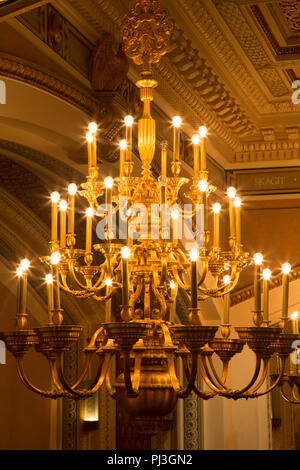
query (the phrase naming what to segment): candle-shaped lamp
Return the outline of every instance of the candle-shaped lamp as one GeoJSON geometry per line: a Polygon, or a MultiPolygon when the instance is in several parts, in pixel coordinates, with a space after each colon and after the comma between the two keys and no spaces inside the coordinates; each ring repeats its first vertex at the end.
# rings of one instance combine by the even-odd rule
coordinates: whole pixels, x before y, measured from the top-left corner
{"type": "Polygon", "coordinates": [[[194,151],[194,176],[195,178],[199,177],[200,163],[200,138],[199,134],[195,134],[192,136],[192,140],[194,151]]]}
{"type": "Polygon", "coordinates": [[[126,115],[124,122],[125,122],[126,130],[126,139],[127,143],[126,154],[126,161],[130,162],[131,160],[132,162],[132,129],[134,120],[132,116],[128,115],[127,117],[126,115]]]}
{"type": "Polygon", "coordinates": [[[53,281],[54,299],[53,305],[53,309],[60,309],[61,307],[60,298],[60,294],[59,275],[58,266],[61,260],[61,255],[59,251],[57,251],[51,254],[51,263],[54,269],[53,281]]]}
{"type": "Polygon", "coordinates": [[[75,199],[77,191],[77,185],[73,183],[70,183],[68,187],[68,234],[74,234],[75,228],[75,199]]]}
{"type": "MultiPolygon", "coordinates": [[[[229,323],[230,304],[230,293],[228,293],[223,296],[224,298],[224,325],[228,325],[229,323]]],[[[231,280],[230,276],[229,275],[225,275],[223,278],[223,282],[226,286],[230,284],[231,280]]]]}
{"type": "Polygon", "coordinates": [[[234,200],[236,196],[236,190],[234,187],[230,187],[227,189],[227,193],[229,200],[229,206],[230,226],[230,238],[235,240],[236,234],[235,215],[234,200]]]}
{"type": "Polygon", "coordinates": [[[292,326],[292,330],[293,334],[299,334],[299,313],[300,312],[296,311],[291,314],[292,326]]]}
{"type": "Polygon", "coordinates": [[[208,225],[207,203],[207,199],[208,183],[205,179],[201,179],[198,184],[198,187],[201,193],[202,199],[202,212],[203,216],[202,220],[203,230],[204,232],[207,231],[208,225]]]}
{"type": "Polygon", "coordinates": [[[112,190],[114,183],[114,182],[113,178],[109,176],[105,178],[104,182],[106,190],[105,193],[105,199],[107,215],[107,239],[110,239],[109,240],[113,238],[112,228],[112,215],[113,211],[112,202],[112,190]]]}
{"type": "Polygon", "coordinates": [[[208,130],[207,129],[205,126],[201,126],[199,129],[199,133],[201,140],[201,171],[206,171],[206,139],[208,130]]]}
{"type": "Polygon", "coordinates": [[[253,258],[255,264],[254,283],[254,310],[257,311],[261,311],[261,267],[263,260],[263,255],[260,253],[256,253],[253,258]]]}
{"type": "Polygon", "coordinates": [[[171,323],[175,323],[176,307],[177,290],[177,286],[174,280],[171,280],[170,283],[170,288],[172,292],[172,295],[173,301],[170,306],[170,317],[169,319],[171,323]]]}
{"type": "Polygon", "coordinates": [[[213,245],[214,249],[218,250],[220,245],[220,215],[221,207],[220,203],[216,203],[213,205],[214,219],[214,236],[213,245]]]}
{"type": "Polygon", "coordinates": [[[269,317],[269,283],[271,278],[271,274],[272,274],[270,269],[267,268],[263,270],[263,309],[264,311],[263,316],[263,320],[266,326],[268,325],[269,317]]]}
{"type": "Polygon", "coordinates": [[[91,253],[92,251],[92,222],[94,214],[94,210],[90,207],[88,208],[87,208],[85,213],[86,215],[86,253],[91,253]]]}
{"type": "Polygon", "coordinates": [[[167,176],[167,157],[168,141],[162,141],[161,144],[161,176],[162,178],[166,178],[167,176]]]}
{"type": "Polygon", "coordinates": [[[126,157],[127,141],[124,139],[120,141],[120,178],[123,178],[125,175],[125,161],[126,157]]]}
{"type": "Polygon", "coordinates": [[[53,275],[50,273],[48,273],[45,278],[47,286],[47,290],[48,306],[49,323],[51,324],[52,322],[52,312],[54,308],[54,302],[53,283],[53,275]]]}
{"type": "Polygon", "coordinates": [[[282,282],[283,289],[282,298],[282,321],[285,322],[288,317],[288,312],[289,292],[289,276],[291,269],[291,265],[288,263],[284,263],[281,268],[282,268],[283,277],[282,282]]]}
{"type": "Polygon", "coordinates": [[[239,248],[239,246],[241,243],[241,204],[242,202],[240,197],[235,197],[234,201],[235,217],[235,224],[236,240],[237,248],[239,248]]]}
{"type": "Polygon", "coordinates": [[[18,291],[17,308],[18,312],[16,313],[26,313],[27,301],[27,273],[30,266],[30,263],[28,259],[24,259],[22,260],[21,260],[20,264],[17,270],[18,280],[18,291]]]}
{"type": "Polygon", "coordinates": [[[197,265],[197,261],[199,257],[199,253],[198,249],[195,248],[190,251],[191,267],[191,305],[194,310],[198,307],[198,276],[197,265]]]}
{"type": "Polygon", "coordinates": [[[60,199],[60,197],[59,193],[55,191],[51,195],[51,241],[55,243],[58,239],[57,225],[58,213],[58,203],[60,199]]]}
{"type": "Polygon", "coordinates": [[[88,126],[89,132],[92,137],[91,148],[91,159],[92,167],[96,167],[97,165],[97,143],[96,136],[98,128],[97,124],[94,122],[90,122],[88,126]]]}
{"type": "MultiPolygon", "coordinates": [[[[105,322],[108,323],[111,321],[111,299],[107,299],[105,303],[105,322]]],[[[113,283],[111,278],[107,278],[105,282],[106,286],[106,296],[108,296],[111,292],[112,285],[113,283]]]]}
{"type": "Polygon", "coordinates": [[[86,135],[86,139],[88,146],[88,164],[89,172],[93,164],[93,151],[92,147],[93,141],[93,136],[90,131],[86,135]]]}
{"type": "Polygon", "coordinates": [[[126,307],[129,303],[129,285],[128,266],[128,260],[130,256],[131,252],[130,248],[128,246],[124,246],[121,250],[122,262],[122,305],[126,307]]]}
{"type": "Polygon", "coordinates": [[[60,200],[59,204],[60,216],[60,247],[62,248],[66,248],[66,213],[68,206],[66,201],[64,200],[60,200]]]}
{"type": "Polygon", "coordinates": [[[179,161],[180,155],[180,129],[182,122],[182,120],[180,116],[176,116],[173,118],[174,136],[173,155],[173,160],[175,161],[179,161]]]}

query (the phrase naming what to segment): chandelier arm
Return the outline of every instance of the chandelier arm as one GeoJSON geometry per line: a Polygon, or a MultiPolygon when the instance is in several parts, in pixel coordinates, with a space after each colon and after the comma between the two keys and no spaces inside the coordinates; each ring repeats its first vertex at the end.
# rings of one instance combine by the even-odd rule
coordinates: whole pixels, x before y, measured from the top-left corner
{"type": "Polygon", "coordinates": [[[253,393],[258,391],[262,386],[265,381],[267,375],[269,363],[270,358],[263,358],[263,368],[261,376],[257,385],[246,393],[253,393]]]}
{"type": "Polygon", "coordinates": [[[175,281],[178,285],[180,287],[186,291],[189,289],[190,289],[190,285],[186,284],[181,278],[179,274],[177,269],[174,267],[173,266],[172,270],[175,281]]]}
{"type": "Polygon", "coordinates": [[[208,259],[205,259],[201,262],[203,262],[203,269],[198,282],[198,289],[201,286],[205,279],[207,275],[208,269],[208,259]]]}
{"type": "MultiPolygon", "coordinates": [[[[104,278],[106,271],[104,268],[100,273],[99,278],[96,282],[93,287],[93,290],[100,290],[105,287],[105,283],[101,284],[104,278]]],[[[108,275],[109,273],[110,272],[108,268],[108,275]]]]}
{"type": "Polygon", "coordinates": [[[104,296],[97,296],[93,291],[91,296],[96,300],[102,302],[104,302],[111,299],[117,291],[120,286],[119,284],[111,290],[110,293],[104,296]]]}
{"type": "MultiPolygon", "coordinates": [[[[252,391],[249,392],[245,394],[245,398],[254,398],[262,396],[267,394],[274,390],[278,385],[281,381],[284,373],[286,360],[287,359],[286,357],[284,358],[280,357],[281,363],[281,369],[279,374],[277,378],[273,384],[263,392],[256,393],[252,393],[252,391]]],[[[294,397],[297,401],[297,399],[295,396],[294,397]]]]}
{"type": "Polygon", "coordinates": [[[24,372],[23,357],[17,357],[16,360],[18,374],[20,378],[24,385],[30,389],[32,391],[42,396],[47,398],[56,399],[62,397],[67,397],[71,398],[70,394],[66,394],[66,393],[62,391],[52,392],[48,391],[44,391],[34,386],[29,380],[24,372]]]}
{"type": "Polygon", "coordinates": [[[111,385],[110,374],[110,370],[108,369],[105,380],[106,382],[106,389],[109,394],[112,397],[110,398],[116,399],[116,388],[111,385]]]}
{"type": "Polygon", "coordinates": [[[287,396],[284,390],[284,383],[286,382],[283,382],[280,387],[280,393],[283,399],[287,402],[291,404],[300,404],[300,401],[296,400],[297,401],[290,399],[292,398],[287,397],[287,396]]]}
{"type": "MultiPolygon", "coordinates": [[[[256,356],[256,363],[254,372],[253,376],[248,384],[243,389],[232,392],[230,396],[233,394],[236,395],[242,395],[250,389],[255,383],[259,375],[259,374],[261,367],[261,357],[257,355],[256,356]]],[[[224,392],[225,395],[223,396],[226,396],[226,392],[224,392]]]]}
{"type": "Polygon", "coordinates": [[[226,380],[228,375],[229,361],[230,360],[222,361],[223,367],[221,379],[217,373],[213,363],[212,357],[210,356],[208,356],[208,361],[210,365],[213,375],[215,379],[218,383],[220,385],[225,389],[229,389],[225,385],[226,380]]]}
{"type": "Polygon", "coordinates": [[[206,374],[205,368],[203,362],[203,358],[200,353],[198,359],[199,371],[203,379],[210,389],[217,393],[220,393],[222,390],[217,387],[211,382],[209,378],[206,374]]]}
{"type": "Polygon", "coordinates": [[[93,294],[93,292],[91,291],[87,291],[86,287],[84,285],[83,290],[81,290],[79,291],[70,289],[68,285],[67,284],[66,280],[63,280],[63,283],[60,282],[60,280],[58,280],[59,287],[64,291],[71,294],[76,296],[77,297],[87,298],[92,296],[93,294]]]}
{"type": "Polygon", "coordinates": [[[74,385],[70,388],[75,389],[82,383],[86,376],[88,371],[92,356],[92,352],[91,351],[87,351],[86,353],[85,351],[85,360],[83,368],[81,373],[74,385]]]}
{"type": "MultiPolygon", "coordinates": [[[[197,386],[195,385],[194,384],[193,389],[194,393],[200,398],[207,400],[217,395],[217,393],[215,392],[210,392],[198,390],[197,386]]],[[[188,380],[190,376],[190,372],[188,364],[188,360],[186,356],[181,356],[181,361],[182,359],[185,374],[187,378],[188,380]]]]}
{"type": "Polygon", "coordinates": [[[173,353],[167,353],[168,361],[168,366],[170,377],[171,377],[172,385],[178,397],[183,399],[190,395],[194,387],[197,374],[197,364],[198,352],[192,351],[192,362],[191,371],[189,377],[187,377],[188,381],[186,388],[182,388],[179,383],[176,373],[175,368],[175,363],[173,353]]]}
{"type": "Polygon", "coordinates": [[[49,360],[50,370],[52,381],[58,391],[63,392],[63,388],[62,385],[59,380],[56,368],[56,363],[55,359],[51,358],[47,359],[49,360]]]}
{"type": "Polygon", "coordinates": [[[213,375],[211,374],[207,363],[207,358],[206,354],[201,354],[203,366],[206,374],[211,383],[217,388],[218,388],[219,384],[224,390],[228,390],[228,387],[223,383],[221,381],[218,376],[212,363],[212,361],[210,361],[212,371],[213,375]]]}
{"type": "Polygon", "coordinates": [[[84,290],[86,291],[88,289],[86,285],[82,284],[78,279],[75,272],[74,267],[75,266],[71,265],[70,270],[71,275],[73,279],[79,287],[80,287],[84,290]]]}
{"type": "Polygon", "coordinates": [[[134,377],[133,384],[131,379],[130,364],[130,350],[126,349],[125,348],[122,352],[124,356],[124,376],[127,393],[130,398],[134,398],[138,396],[139,392],[138,387],[139,389],[141,366],[141,358],[139,355],[138,360],[135,360],[134,371],[134,377]]]}
{"type": "MultiPolygon", "coordinates": [[[[297,389],[296,384],[294,384],[294,386],[292,388],[292,394],[295,400],[298,401],[299,399],[299,395],[297,396],[296,392],[295,394],[295,389],[297,389]]],[[[298,394],[298,389],[297,392],[298,394]]]]}
{"type": "Polygon", "coordinates": [[[229,293],[234,289],[237,284],[239,280],[240,271],[238,270],[236,274],[235,273],[235,278],[233,282],[227,287],[226,285],[222,285],[221,287],[214,289],[204,289],[200,287],[198,287],[198,289],[202,294],[207,296],[210,297],[220,297],[229,293]]]}

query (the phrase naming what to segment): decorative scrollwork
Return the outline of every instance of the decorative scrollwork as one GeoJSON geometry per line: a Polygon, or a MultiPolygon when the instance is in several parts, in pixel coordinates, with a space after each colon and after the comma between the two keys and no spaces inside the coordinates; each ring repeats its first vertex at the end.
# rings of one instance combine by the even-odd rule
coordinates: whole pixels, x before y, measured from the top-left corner
{"type": "Polygon", "coordinates": [[[161,57],[167,53],[169,39],[173,29],[173,21],[169,16],[167,10],[161,8],[159,0],[137,0],[126,16],[123,23],[122,30],[124,49],[127,57],[133,59],[136,64],[143,66],[143,73],[150,74],[151,64],[159,62],[161,57]]]}

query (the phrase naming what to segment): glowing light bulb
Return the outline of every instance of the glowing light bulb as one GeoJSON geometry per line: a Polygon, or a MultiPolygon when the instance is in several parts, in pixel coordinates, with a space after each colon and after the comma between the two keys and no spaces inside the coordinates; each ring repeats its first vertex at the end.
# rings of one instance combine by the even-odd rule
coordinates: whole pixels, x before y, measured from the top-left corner
{"type": "Polygon", "coordinates": [[[77,185],[73,183],[71,183],[70,185],[69,183],[68,189],[68,193],[71,195],[75,195],[77,192],[77,185]]]}
{"type": "Polygon", "coordinates": [[[262,254],[260,253],[256,253],[253,257],[254,263],[259,266],[260,265],[263,263],[263,259],[264,259],[262,254]]]}
{"type": "Polygon", "coordinates": [[[30,261],[28,259],[25,259],[21,260],[19,268],[24,272],[28,270],[30,266],[30,261]]]}
{"type": "Polygon", "coordinates": [[[240,197],[235,197],[234,202],[234,207],[238,208],[241,207],[242,201],[240,197]]]}
{"type": "Polygon", "coordinates": [[[173,279],[172,281],[171,279],[170,283],[170,287],[172,290],[175,289],[176,285],[173,279]]]}
{"type": "Polygon", "coordinates": [[[120,149],[124,151],[127,149],[127,141],[124,139],[120,141],[120,149]]]}
{"type": "Polygon", "coordinates": [[[236,189],[233,187],[229,187],[227,190],[227,194],[230,199],[234,199],[236,196],[236,189]]]}
{"type": "Polygon", "coordinates": [[[207,136],[208,130],[205,126],[201,126],[199,129],[199,133],[201,138],[206,138],[207,136]]]}
{"type": "Polygon", "coordinates": [[[60,199],[60,195],[59,193],[55,191],[55,192],[52,193],[50,197],[51,197],[51,202],[54,203],[58,203],[60,199]]]}
{"type": "Polygon", "coordinates": [[[175,116],[172,121],[173,122],[173,126],[176,128],[179,128],[181,126],[182,122],[182,118],[179,116],[175,116]]]}
{"type": "Polygon", "coordinates": [[[223,281],[224,285],[229,285],[231,281],[230,275],[226,275],[223,277],[223,281]]]}
{"type": "Polygon", "coordinates": [[[107,278],[105,282],[107,287],[111,287],[112,285],[112,279],[108,278],[107,278]]]}
{"type": "Polygon", "coordinates": [[[213,206],[213,211],[215,214],[219,214],[221,210],[221,204],[219,203],[215,203],[213,206]]]}
{"type": "Polygon", "coordinates": [[[288,263],[284,263],[281,268],[283,273],[283,274],[288,275],[290,273],[291,269],[291,265],[288,263]]]}
{"type": "Polygon", "coordinates": [[[113,178],[109,176],[110,177],[106,177],[104,181],[105,186],[107,189],[111,189],[112,188],[114,184],[114,180],[113,178]]]}
{"type": "Polygon", "coordinates": [[[59,251],[55,251],[57,252],[52,253],[51,258],[51,264],[54,265],[58,265],[61,259],[61,253],[60,255],[59,251]]]}
{"type": "Polygon", "coordinates": [[[179,216],[179,214],[177,210],[175,209],[174,208],[171,212],[171,216],[173,220],[178,220],[179,216]]]}
{"type": "Polygon", "coordinates": [[[19,265],[16,270],[16,273],[18,277],[22,277],[24,272],[19,265]]]}
{"type": "Polygon", "coordinates": [[[90,122],[88,126],[89,132],[93,135],[94,133],[95,135],[98,129],[98,125],[94,122],[90,122]]]}
{"type": "Polygon", "coordinates": [[[194,145],[196,146],[200,144],[200,136],[198,134],[194,134],[192,137],[192,141],[193,145],[194,145]]]}
{"type": "Polygon", "coordinates": [[[67,202],[65,200],[61,200],[59,204],[59,207],[60,211],[66,211],[68,206],[67,202]]]}
{"type": "Polygon", "coordinates": [[[201,192],[206,192],[208,188],[208,184],[206,180],[202,179],[204,180],[200,180],[198,184],[198,187],[201,192]]]}
{"type": "Polygon", "coordinates": [[[299,316],[299,312],[298,311],[294,311],[296,312],[293,312],[290,316],[292,320],[296,320],[299,316]]]}
{"type": "Polygon", "coordinates": [[[134,119],[131,115],[127,115],[129,116],[126,116],[124,120],[126,128],[127,127],[132,127],[134,120],[134,119]]]}
{"type": "Polygon", "coordinates": [[[189,254],[190,256],[191,261],[195,262],[196,261],[197,261],[199,257],[199,253],[198,249],[195,248],[191,250],[189,254]]]}
{"type": "Polygon", "coordinates": [[[272,274],[270,269],[266,268],[265,270],[264,268],[262,275],[263,275],[263,279],[266,280],[270,280],[271,276],[271,274],[272,274]]]}
{"type": "Polygon", "coordinates": [[[86,139],[89,144],[91,144],[93,141],[93,134],[90,132],[89,131],[86,135],[86,139]]]}
{"type": "Polygon", "coordinates": [[[47,284],[49,285],[53,284],[53,278],[52,274],[47,274],[45,278],[47,284]]]}
{"type": "Polygon", "coordinates": [[[90,207],[88,208],[87,208],[85,212],[86,216],[91,218],[91,216],[92,218],[94,214],[94,210],[90,207]]]}
{"type": "Polygon", "coordinates": [[[127,246],[123,246],[125,247],[122,247],[121,251],[121,255],[123,259],[128,259],[130,257],[131,251],[129,247],[127,246]]]}

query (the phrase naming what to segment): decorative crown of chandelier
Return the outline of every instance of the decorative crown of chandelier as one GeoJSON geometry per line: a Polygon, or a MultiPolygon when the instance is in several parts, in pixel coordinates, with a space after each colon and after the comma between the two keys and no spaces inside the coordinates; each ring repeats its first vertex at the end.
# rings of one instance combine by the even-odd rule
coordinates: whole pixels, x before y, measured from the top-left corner
{"type": "Polygon", "coordinates": [[[220,203],[216,202],[212,208],[214,215],[213,237],[208,225],[209,195],[217,190],[209,181],[206,160],[207,129],[203,125],[192,139],[194,154],[194,175],[190,180],[181,176],[181,118],[177,115],[173,120],[174,142],[170,176],[167,171],[168,142],[161,142],[161,176],[157,181],[152,174],[151,167],[156,147],[156,122],[151,116],[151,104],[157,83],[152,77],[151,68],[166,53],[172,29],[172,22],[157,0],[137,0],[123,22],[124,51],[142,68],[142,78],[137,82],[144,111],[138,122],[138,151],[143,167],[141,176],[133,176],[133,117],[125,117],[126,137],[120,144],[120,176],[114,180],[109,176],[101,181],[97,164],[97,123],[90,123],[87,136],[88,150],[88,177],[79,189],[74,183],[68,186],[68,201],[62,200],[57,191],[51,194],[52,219],[50,253],[41,259],[48,266],[47,279],[49,321],[47,325],[30,330],[27,325],[26,303],[28,260],[23,260],[18,269],[19,289],[15,331],[2,333],[8,349],[16,358],[18,371],[22,380],[32,391],[49,398],[69,397],[76,400],[90,397],[105,383],[110,396],[117,399],[121,408],[131,416],[147,420],[166,415],[174,409],[178,398],[185,398],[193,391],[199,398],[210,399],[217,395],[234,399],[259,397],[280,386],[286,399],[298,402],[297,388],[300,384],[297,370],[291,361],[287,367],[287,360],[294,350],[293,342],[300,339],[296,318],[293,333],[289,333],[288,303],[289,263],[283,265],[283,299],[281,326],[271,327],[269,319],[269,294],[270,270],[261,271],[263,257],[259,252],[254,256],[255,288],[254,326],[234,328],[240,339],[231,339],[230,310],[230,294],[237,284],[241,271],[253,261],[243,249],[241,241],[241,200],[232,186],[227,191],[230,227],[228,249],[220,247],[220,203]],[[105,304],[105,319],[84,350],[85,361],[81,374],[73,385],[67,382],[63,369],[63,355],[78,339],[82,327],[65,324],[60,299],[61,290],[80,299],[92,298],[105,304]],[[251,380],[242,388],[233,391],[227,384],[228,369],[231,358],[242,351],[245,344],[256,354],[256,363],[251,380]],[[49,360],[53,387],[48,391],[39,389],[30,382],[24,370],[23,359],[32,345],[49,360]],[[224,314],[219,337],[215,337],[219,326],[204,326],[201,321],[199,302],[218,297],[224,298],[224,314]],[[85,249],[76,247],[75,220],[75,201],[78,194],[87,200],[85,249]],[[190,297],[189,323],[180,325],[176,310],[176,298],[183,291],[190,297]],[[120,289],[122,293],[121,321],[112,321],[111,299],[120,289]],[[99,365],[96,377],[89,388],[82,387],[93,356],[97,356],[99,365]],[[271,386],[263,389],[271,358],[276,355],[280,364],[271,386]],[[121,358],[123,371],[112,384],[109,367],[114,354],[121,358]],[[176,372],[176,361],[182,361],[187,386],[180,385],[176,372]],[[103,240],[98,244],[92,244],[93,221],[97,215],[101,221],[97,228],[97,236],[103,240]],[[222,360],[223,370],[219,375],[213,362],[216,355],[222,360]],[[200,390],[196,383],[197,372],[210,390],[200,390]],[[290,386],[293,397],[283,388],[287,382],[290,386]],[[102,263],[95,262],[97,252],[101,254],[102,263]],[[263,275],[263,307],[260,301],[263,275]],[[182,227],[189,227],[189,231],[182,236],[182,227]],[[99,201],[104,194],[106,203],[102,206],[99,201]],[[181,199],[190,202],[182,208],[181,199]],[[193,233],[193,238],[188,240],[187,233],[193,233]],[[114,223],[118,213],[119,227],[114,223]]]}

